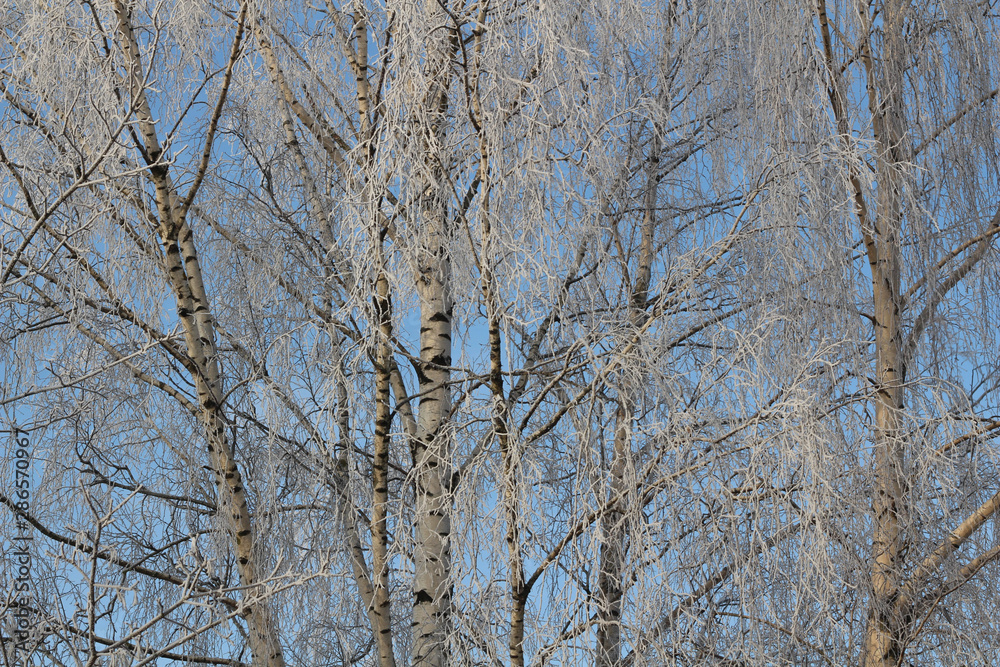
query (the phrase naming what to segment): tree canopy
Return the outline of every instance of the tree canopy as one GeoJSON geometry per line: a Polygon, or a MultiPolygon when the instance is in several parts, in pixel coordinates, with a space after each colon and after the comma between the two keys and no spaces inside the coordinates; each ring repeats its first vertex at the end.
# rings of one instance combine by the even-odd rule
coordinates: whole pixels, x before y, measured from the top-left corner
{"type": "Polygon", "coordinates": [[[599,665],[849,665],[880,666],[1000,664],[998,314],[1000,16],[993,0],[602,0],[250,1],[9,0],[0,11],[0,361],[4,437],[1,652],[8,665],[380,665],[599,665]]]}

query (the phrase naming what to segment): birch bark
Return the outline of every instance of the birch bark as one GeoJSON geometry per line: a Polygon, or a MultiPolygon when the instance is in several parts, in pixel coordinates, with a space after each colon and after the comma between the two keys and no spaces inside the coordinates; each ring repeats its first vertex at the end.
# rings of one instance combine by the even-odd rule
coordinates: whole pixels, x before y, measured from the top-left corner
{"type": "Polygon", "coordinates": [[[167,166],[142,78],[143,68],[129,10],[121,0],[115,0],[114,7],[122,49],[128,68],[127,79],[148,165],[149,176],[155,188],[160,237],[165,268],[177,307],[177,316],[183,325],[186,350],[195,368],[190,378],[196,387],[201,412],[199,416],[205,430],[209,461],[216,481],[218,510],[234,544],[241,582],[247,589],[246,603],[250,645],[256,666],[283,667],[285,663],[278,629],[267,602],[266,576],[261,567],[261,556],[251,520],[243,478],[235,460],[232,444],[227,436],[227,419],[224,413],[224,389],[219,367],[212,310],[202,275],[193,233],[185,218],[185,210],[178,197],[167,166]]]}
{"type": "Polygon", "coordinates": [[[449,663],[448,647],[451,609],[451,454],[448,420],[451,412],[452,319],[453,305],[451,290],[450,225],[447,205],[444,143],[454,54],[458,46],[447,5],[436,0],[427,0],[424,16],[427,25],[425,75],[427,88],[418,118],[419,145],[424,153],[422,192],[419,198],[419,237],[415,270],[416,289],[419,300],[420,344],[418,375],[420,398],[413,452],[413,472],[415,497],[412,665],[423,667],[443,667],[449,663]]]}

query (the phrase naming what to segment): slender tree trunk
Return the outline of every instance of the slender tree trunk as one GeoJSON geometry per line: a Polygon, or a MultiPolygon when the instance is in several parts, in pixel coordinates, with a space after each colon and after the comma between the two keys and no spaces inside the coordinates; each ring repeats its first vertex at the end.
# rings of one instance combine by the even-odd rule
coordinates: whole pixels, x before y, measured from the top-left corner
{"type": "MultiPolygon", "coordinates": [[[[901,320],[901,237],[902,229],[900,156],[903,135],[901,59],[902,5],[895,1],[886,3],[883,19],[884,37],[881,70],[877,73],[871,48],[872,22],[865,4],[857,3],[863,33],[859,52],[867,76],[866,87],[871,122],[879,151],[876,172],[879,200],[874,216],[867,204],[859,174],[853,166],[850,178],[857,216],[872,276],[873,315],[875,332],[875,426],[873,434],[873,465],[875,474],[872,503],[871,598],[860,664],[864,667],[891,667],[900,661],[908,613],[897,604],[902,583],[903,522],[905,510],[904,451],[898,422],[903,406],[904,359],[901,320]]],[[[840,134],[846,139],[852,132],[846,109],[846,100],[833,54],[832,40],[825,0],[817,0],[817,13],[830,78],[829,96],[840,134]]]]}
{"type": "MultiPolygon", "coordinates": [[[[598,622],[596,666],[601,667],[616,667],[621,664],[621,628],[622,600],[625,588],[622,577],[627,551],[627,517],[623,512],[616,510],[608,513],[602,520],[603,541],[600,551],[600,569],[598,579],[598,622]]],[[[629,428],[631,420],[631,411],[624,403],[620,403],[615,416],[616,421],[609,497],[614,498],[625,490],[624,480],[625,464],[630,448],[629,428]]]]}
{"type": "MultiPolygon", "coordinates": [[[[373,501],[370,524],[372,551],[373,615],[376,622],[375,632],[380,667],[394,667],[389,579],[387,514],[389,497],[388,478],[392,415],[391,392],[392,357],[392,308],[388,279],[385,273],[383,244],[385,231],[372,210],[370,183],[365,182],[363,200],[374,236],[378,271],[373,299],[373,307],[379,330],[375,368],[376,407],[372,481],[373,501]]],[[[355,3],[355,69],[358,111],[361,125],[361,136],[365,142],[366,169],[370,167],[371,149],[371,129],[368,72],[368,26],[363,4],[360,0],[355,3]]]]}
{"type": "Polygon", "coordinates": [[[430,245],[425,251],[425,264],[420,267],[420,331],[421,358],[419,380],[421,394],[417,435],[414,452],[416,506],[412,660],[414,665],[442,667],[447,664],[446,645],[451,602],[450,581],[450,493],[445,483],[448,478],[450,436],[445,428],[450,409],[449,387],[451,359],[452,308],[449,290],[449,267],[442,219],[424,221],[435,228],[428,233],[430,245]]]}
{"type": "Polygon", "coordinates": [[[876,379],[874,448],[875,484],[873,501],[872,572],[872,596],[866,637],[864,666],[868,667],[896,665],[901,647],[902,633],[905,622],[895,604],[901,583],[903,534],[901,521],[905,506],[903,471],[904,457],[899,428],[899,413],[902,408],[901,342],[899,300],[899,252],[898,237],[892,236],[879,244],[879,250],[872,265],[876,350],[876,379]]]}
{"type": "Polygon", "coordinates": [[[511,436],[508,403],[504,391],[499,300],[497,296],[494,268],[497,255],[489,204],[488,158],[484,141],[481,145],[482,155],[480,173],[484,175],[482,211],[482,252],[481,265],[483,294],[486,304],[490,361],[490,387],[493,405],[492,416],[494,433],[500,449],[503,469],[501,484],[501,491],[507,528],[505,537],[508,554],[508,583],[510,590],[511,612],[508,648],[511,667],[524,667],[524,634],[525,614],[528,592],[525,585],[523,557],[521,551],[521,508],[518,478],[518,453],[511,436]]]}
{"type": "Polygon", "coordinates": [[[451,612],[450,551],[451,527],[450,460],[450,436],[446,424],[451,410],[450,391],[452,352],[452,307],[448,212],[446,202],[446,180],[442,165],[451,65],[457,39],[449,26],[452,20],[440,0],[428,0],[425,11],[427,24],[434,28],[427,36],[426,79],[429,83],[418,131],[422,134],[424,157],[424,187],[420,199],[420,245],[418,250],[416,283],[420,312],[420,357],[418,376],[420,398],[417,431],[414,448],[415,528],[412,665],[422,667],[443,667],[449,663],[447,646],[451,612]]]}
{"type": "Polygon", "coordinates": [[[209,462],[216,479],[218,509],[234,542],[241,583],[247,588],[249,639],[255,666],[284,667],[284,658],[277,630],[266,601],[256,598],[264,592],[259,588],[262,579],[243,481],[233,455],[232,446],[226,434],[226,420],[222,410],[223,392],[217,357],[213,316],[201,272],[192,231],[187,224],[166,165],[161,163],[163,155],[152,114],[141,79],[143,70],[129,11],[120,0],[116,0],[114,7],[121,45],[127,63],[129,92],[135,111],[152,182],[155,188],[160,237],[167,274],[176,300],[178,317],[183,326],[187,353],[193,363],[192,378],[196,388],[208,445],[209,462]]]}
{"type": "MultiPolygon", "coordinates": [[[[621,631],[622,603],[625,592],[623,572],[628,552],[628,517],[620,511],[611,511],[602,520],[603,542],[601,546],[598,585],[597,664],[600,667],[616,667],[621,664],[621,631]]],[[[646,163],[646,190],[644,200],[644,212],[639,251],[629,303],[629,322],[635,328],[642,326],[651,279],[654,248],[654,235],[657,224],[656,207],[659,177],[659,156],[662,146],[659,126],[652,124],[653,134],[646,163]]],[[[631,449],[631,423],[634,418],[633,388],[624,386],[619,389],[620,397],[616,412],[609,499],[624,494],[626,465],[631,449]]]]}
{"type": "MultiPolygon", "coordinates": [[[[281,667],[285,664],[275,622],[265,601],[253,598],[263,592],[258,588],[263,578],[255,548],[255,537],[249,513],[243,479],[233,456],[232,445],[227,436],[227,422],[222,410],[223,393],[217,358],[213,318],[201,274],[192,232],[185,222],[176,223],[174,208],[158,201],[161,220],[161,236],[168,271],[178,306],[178,316],[184,328],[187,353],[195,364],[196,370],[192,377],[197,390],[202,420],[207,434],[209,459],[216,481],[219,511],[234,541],[241,583],[246,586],[251,597],[248,614],[250,644],[256,666],[281,667]]],[[[157,191],[171,192],[169,183],[157,184],[157,191]]],[[[167,179],[164,173],[153,180],[167,179]]]]}
{"type": "MultiPolygon", "coordinates": [[[[202,279],[191,229],[184,223],[180,223],[180,239],[171,233],[167,223],[161,220],[161,231],[168,267],[178,304],[178,315],[184,326],[187,350],[198,370],[193,376],[202,412],[202,420],[207,433],[210,464],[215,475],[220,512],[234,541],[241,583],[248,588],[251,598],[248,614],[250,644],[256,666],[281,667],[285,664],[275,622],[265,601],[252,598],[264,592],[258,588],[263,578],[255,548],[256,542],[247,504],[246,494],[241,474],[233,456],[232,445],[227,436],[226,420],[222,412],[222,382],[218,366],[213,319],[202,279]]],[[[168,220],[173,211],[160,206],[160,215],[168,220]]]]}
{"type": "Polygon", "coordinates": [[[480,265],[482,293],[486,308],[490,365],[490,389],[492,397],[492,418],[494,434],[501,453],[502,467],[501,491],[507,528],[505,537],[508,557],[508,581],[511,607],[508,640],[508,653],[511,667],[524,667],[525,612],[529,591],[525,583],[524,564],[521,549],[521,508],[518,479],[519,473],[518,452],[512,439],[508,398],[504,392],[501,323],[501,307],[497,292],[496,271],[499,254],[491,207],[490,151],[485,132],[478,67],[483,45],[483,35],[488,14],[488,2],[481,2],[477,21],[479,26],[474,32],[474,74],[471,78],[470,103],[477,122],[480,157],[477,177],[480,183],[481,199],[480,211],[481,241],[480,265]]]}
{"type": "Polygon", "coordinates": [[[376,377],[376,406],[372,480],[373,492],[373,503],[371,519],[372,565],[372,578],[374,589],[373,612],[377,621],[376,640],[379,650],[379,658],[381,667],[391,667],[395,664],[392,642],[390,606],[387,519],[389,451],[392,414],[390,380],[391,343],[392,329],[388,280],[381,270],[376,282],[376,294],[374,298],[375,311],[380,330],[375,371],[376,377]]]}
{"type": "MultiPolygon", "coordinates": [[[[904,633],[909,623],[908,611],[896,605],[903,582],[904,524],[906,513],[905,455],[900,428],[904,380],[900,285],[902,217],[901,203],[902,187],[900,167],[903,136],[902,95],[902,3],[894,0],[885,4],[883,11],[883,54],[878,72],[867,39],[862,47],[862,60],[867,73],[867,93],[873,128],[879,150],[876,172],[878,184],[878,212],[866,243],[873,284],[876,367],[874,454],[875,484],[873,501],[872,570],[872,593],[863,659],[865,667],[895,667],[902,656],[904,633]]],[[[867,7],[859,5],[862,21],[869,35],[873,33],[867,7]]]]}

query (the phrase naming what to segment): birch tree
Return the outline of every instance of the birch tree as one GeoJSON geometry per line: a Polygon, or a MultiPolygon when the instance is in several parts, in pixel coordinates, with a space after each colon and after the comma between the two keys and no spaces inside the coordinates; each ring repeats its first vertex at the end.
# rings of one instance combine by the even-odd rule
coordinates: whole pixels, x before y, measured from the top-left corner
{"type": "MultiPolygon", "coordinates": [[[[9,428],[24,429],[34,448],[32,503],[26,508],[4,493],[5,512],[33,528],[32,664],[422,665],[988,664],[1000,645],[994,618],[996,372],[991,366],[996,195],[996,24],[988,4],[876,2],[495,2],[153,3],[117,1],[54,5],[12,3],[3,13],[3,404],[9,428]]],[[[5,600],[5,623],[21,612],[20,602],[5,600]]]]}
{"type": "MultiPolygon", "coordinates": [[[[995,323],[992,295],[999,208],[996,185],[996,22],[986,4],[882,2],[834,3],[819,1],[812,5],[752,7],[761,19],[748,33],[758,79],[754,106],[776,120],[763,130],[763,143],[803,165],[798,185],[774,199],[777,212],[799,227],[798,245],[806,257],[823,257],[843,291],[830,287],[809,300],[812,322],[837,320],[832,309],[856,313],[846,338],[860,343],[857,356],[839,358],[841,406],[834,410],[846,457],[823,473],[830,490],[819,494],[818,506],[838,507],[822,550],[851,556],[830,561],[856,589],[834,605],[828,596],[821,607],[840,607],[840,632],[851,638],[845,648],[833,652],[831,638],[814,644],[816,653],[830,661],[846,663],[853,652],[862,665],[965,664],[993,660],[994,648],[981,641],[978,628],[995,583],[984,567],[996,558],[995,533],[987,524],[996,509],[996,487],[992,481],[995,379],[987,348],[995,323]],[[859,538],[864,550],[845,543],[859,538]]],[[[802,578],[796,595],[824,598],[802,578]]],[[[795,626],[785,626],[789,640],[805,642],[809,637],[795,626]]],[[[811,270],[799,280],[824,280],[811,270]]]]}

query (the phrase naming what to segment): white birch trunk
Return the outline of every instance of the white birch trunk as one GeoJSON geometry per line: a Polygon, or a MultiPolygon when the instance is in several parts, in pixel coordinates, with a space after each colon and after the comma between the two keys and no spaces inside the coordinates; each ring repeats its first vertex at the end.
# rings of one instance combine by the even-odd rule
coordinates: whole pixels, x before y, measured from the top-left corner
{"type": "Polygon", "coordinates": [[[166,270],[177,305],[177,315],[183,326],[186,350],[194,365],[191,378],[196,388],[201,412],[200,417],[206,433],[209,460],[216,483],[219,514],[233,541],[241,583],[246,587],[249,640],[255,667],[284,667],[284,659],[276,624],[266,603],[262,572],[259,564],[243,480],[234,458],[223,412],[223,387],[219,369],[212,312],[202,276],[192,231],[187,224],[166,165],[161,163],[163,152],[141,78],[142,67],[138,44],[133,32],[130,12],[120,0],[116,0],[114,6],[122,49],[129,67],[128,83],[149,167],[150,177],[155,187],[160,236],[166,270]]]}
{"type": "Polygon", "coordinates": [[[415,276],[420,312],[420,360],[418,374],[420,400],[414,449],[414,478],[415,500],[412,665],[422,667],[444,667],[448,662],[447,644],[450,627],[451,591],[451,551],[450,436],[446,424],[451,410],[450,389],[452,354],[452,307],[448,212],[445,195],[445,178],[441,164],[455,36],[447,26],[450,20],[444,6],[436,0],[427,0],[425,24],[434,28],[427,37],[426,78],[429,84],[423,104],[420,128],[425,155],[423,191],[419,200],[420,238],[415,276]]]}

